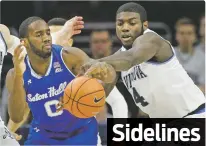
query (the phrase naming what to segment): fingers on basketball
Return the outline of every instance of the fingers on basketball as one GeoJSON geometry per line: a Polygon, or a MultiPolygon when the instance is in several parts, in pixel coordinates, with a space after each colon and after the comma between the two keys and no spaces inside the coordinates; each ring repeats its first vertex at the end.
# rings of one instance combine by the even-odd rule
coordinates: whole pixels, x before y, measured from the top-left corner
{"type": "Polygon", "coordinates": [[[77,76],[78,77],[85,75],[88,70],[89,69],[91,65],[88,63],[80,67],[80,70],[77,76]]]}
{"type": "Polygon", "coordinates": [[[106,65],[105,67],[105,64],[101,63],[98,63],[94,65],[84,74],[87,76],[92,78],[96,78],[103,81],[107,78],[108,69],[106,65]]]}

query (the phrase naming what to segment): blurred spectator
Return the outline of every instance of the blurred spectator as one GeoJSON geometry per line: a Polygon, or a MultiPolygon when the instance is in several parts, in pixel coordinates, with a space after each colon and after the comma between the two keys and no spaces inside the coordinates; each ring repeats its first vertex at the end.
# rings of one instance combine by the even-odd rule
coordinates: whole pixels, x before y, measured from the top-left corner
{"type": "Polygon", "coordinates": [[[199,33],[200,37],[200,41],[198,45],[197,44],[196,48],[202,50],[205,54],[205,15],[202,15],[200,19],[199,33]]]}
{"type": "Polygon", "coordinates": [[[196,27],[192,20],[188,18],[180,18],[176,23],[176,27],[175,25],[176,31],[176,40],[178,45],[175,49],[177,58],[192,79],[196,85],[198,85],[200,89],[204,92],[204,88],[205,84],[204,77],[205,75],[203,70],[204,68],[204,55],[200,49],[196,49],[194,48],[194,44],[196,40],[196,27]]]}
{"type": "Polygon", "coordinates": [[[112,41],[110,33],[106,30],[96,30],[92,32],[90,38],[90,47],[92,52],[93,58],[97,59],[108,56],[112,54],[112,41]]]}
{"type": "MultiPolygon", "coordinates": [[[[205,15],[203,14],[200,18],[199,32],[200,38],[198,45],[195,47],[195,50],[199,50],[202,51],[203,56],[205,56],[205,15]]],[[[202,75],[202,82],[204,81],[205,84],[205,58],[204,57],[204,61],[201,63],[204,64],[204,67],[199,71],[202,72],[204,73],[204,75],[202,75]]],[[[205,86],[202,86],[203,89],[202,89],[205,93],[204,89],[205,91],[205,86]]]]}

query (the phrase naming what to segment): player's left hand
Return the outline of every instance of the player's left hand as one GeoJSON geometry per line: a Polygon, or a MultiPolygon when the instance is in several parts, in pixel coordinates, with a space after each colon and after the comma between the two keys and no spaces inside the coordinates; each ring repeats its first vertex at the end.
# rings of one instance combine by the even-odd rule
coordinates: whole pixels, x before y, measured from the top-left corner
{"type": "Polygon", "coordinates": [[[100,62],[95,60],[96,61],[92,61],[85,64],[81,67],[79,75],[83,75],[91,78],[96,78],[104,82],[105,83],[110,83],[114,82],[114,81],[116,77],[116,72],[112,66],[104,62],[100,62]]]}

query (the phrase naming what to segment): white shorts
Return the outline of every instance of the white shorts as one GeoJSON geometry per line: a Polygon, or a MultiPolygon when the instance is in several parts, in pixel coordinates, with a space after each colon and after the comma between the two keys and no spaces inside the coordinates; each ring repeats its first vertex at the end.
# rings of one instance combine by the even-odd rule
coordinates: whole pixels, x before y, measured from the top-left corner
{"type": "Polygon", "coordinates": [[[0,118],[0,146],[20,146],[20,145],[15,139],[9,131],[7,127],[5,126],[3,120],[2,122],[0,118]]]}

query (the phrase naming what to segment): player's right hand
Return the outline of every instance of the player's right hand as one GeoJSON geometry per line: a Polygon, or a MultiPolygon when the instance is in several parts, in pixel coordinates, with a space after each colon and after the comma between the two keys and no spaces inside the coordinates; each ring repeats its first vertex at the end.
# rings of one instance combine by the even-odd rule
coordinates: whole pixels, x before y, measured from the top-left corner
{"type": "Polygon", "coordinates": [[[112,66],[111,65],[104,62],[101,62],[94,60],[90,62],[88,62],[82,66],[81,67],[79,73],[79,75],[77,76],[83,75],[91,78],[95,78],[100,80],[104,82],[105,83],[113,83],[115,81],[116,77],[116,72],[112,66]]]}
{"type": "Polygon", "coordinates": [[[13,60],[15,75],[19,76],[23,76],[24,73],[26,69],[26,66],[24,61],[26,54],[26,50],[23,50],[27,48],[24,47],[24,42],[20,42],[22,43],[18,46],[17,47],[14,52],[13,60]]]}

